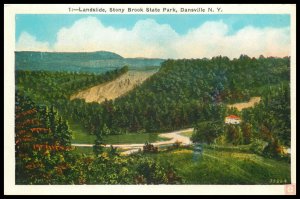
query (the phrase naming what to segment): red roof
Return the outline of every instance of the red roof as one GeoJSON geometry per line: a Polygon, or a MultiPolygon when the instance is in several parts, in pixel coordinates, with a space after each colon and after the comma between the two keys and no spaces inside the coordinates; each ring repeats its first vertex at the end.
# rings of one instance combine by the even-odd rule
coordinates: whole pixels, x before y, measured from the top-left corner
{"type": "Polygon", "coordinates": [[[230,115],[225,118],[235,119],[239,119],[241,118],[235,115],[230,115]]]}

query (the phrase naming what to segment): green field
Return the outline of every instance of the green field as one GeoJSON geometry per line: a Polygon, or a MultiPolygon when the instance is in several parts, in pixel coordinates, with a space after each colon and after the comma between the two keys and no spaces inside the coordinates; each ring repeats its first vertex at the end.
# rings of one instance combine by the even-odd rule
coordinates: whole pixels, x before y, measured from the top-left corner
{"type": "MultiPolygon", "coordinates": [[[[163,138],[159,136],[159,133],[142,133],[138,134],[130,133],[131,134],[112,135],[104,136],[104,143],[109,144],[126,144],[145,143],[146,141],[150,142],[163,141],[168,140],[168,138],[163,138]]],[[[72,143],[85,144],[94,144],[96,136],[90,134],[78,124],[69,121],[69,125],[73,133],[73,136],[72,143]]]]}
{"type": "Polygon", "coordinates": [[[88,132],[77,123],[70,121],[68,123],[72,132],[72,143],[87,144],[93,144],[95,142],[96,136],[94,135],[89,134],[88,132]]]}
{"type": "Polygon", "coordinates": [[[142,133],[140,134],[131,134],[113,135],[109,135],[104,137],[104,142],[110,144],[133,144],[138,143],[142,144],[146,142],[147,141],[151,143],[154,142],[159,141],[163,141],[168,140],[170,139],[160,137],[159,134],[160,133],[142,133]]]}
{"type": "Polygon", "coordinates": [[[204,151],[202,155],[193,155],[193,150],[189,149],[180,149],[168,152],[164,152],[154,155],[148,155],[160,161],[169,162],[174,165],[177,170],[177,174],[181,176],[184,180],[184,184],[274,184],[274,182],[280,184],[290,183],[290,164],[286,162],[272,159],[268,159],[251,153],[218,151],[204,148],[204,151]]]}
{"type": "Polygon", "coordinates": [[[193,132],[194,131],[190,131],[188,132],[184,132],[180,134],[184,136],[191,138],[190,137],[192,136],[193,132]]]}

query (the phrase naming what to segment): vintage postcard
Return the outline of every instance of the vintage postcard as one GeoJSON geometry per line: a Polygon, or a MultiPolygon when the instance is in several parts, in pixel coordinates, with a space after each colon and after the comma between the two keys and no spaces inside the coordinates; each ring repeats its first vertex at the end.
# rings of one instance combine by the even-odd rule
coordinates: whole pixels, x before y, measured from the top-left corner
{"type": "Polygon", "coordinates": [[[5,17],[5,63],[4,68],[5,76],[5,143],[4,182],[6,195],[45,194],[177,194],[189,195],[196,194],[248,194],[295,195],[296,191],[295,108],[296,104],[295,74],[296,24],[296,6],[288,4],[278,5],[209,5],[205,4],[171,5],[124,4],[116,5],[103,4],[83,5],[4,5],[5,17]]]}

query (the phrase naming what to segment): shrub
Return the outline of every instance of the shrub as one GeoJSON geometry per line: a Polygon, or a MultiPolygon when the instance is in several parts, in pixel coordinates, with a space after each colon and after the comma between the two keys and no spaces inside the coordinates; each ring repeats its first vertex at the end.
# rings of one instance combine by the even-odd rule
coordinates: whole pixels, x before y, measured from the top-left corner
{"type": "Polygon", "coordinates": [[[137,170],[137,175],[135,178],[135,183],[140,184],[177,184],[181,182],[181,179],[176,173],[171,165],[166,165],[147,157],[143,158],[141,158],[137,161],[136,166],[137,164],[136,172],[137,170]]]}
{"type": "Polygon", "coordinates": [[[268,145],[268,143],[260,139],[254,139],[251,144],[250,146],[250,150],[257,154],[262,155],[268,145]]]}
{"type": "Polygon", "coordinates": [[[144,146],[143,147],[143,152],[146,153],[157,153],[158,151],[158,147],[155,147],[153,144],[146,142],[144,146]]]}

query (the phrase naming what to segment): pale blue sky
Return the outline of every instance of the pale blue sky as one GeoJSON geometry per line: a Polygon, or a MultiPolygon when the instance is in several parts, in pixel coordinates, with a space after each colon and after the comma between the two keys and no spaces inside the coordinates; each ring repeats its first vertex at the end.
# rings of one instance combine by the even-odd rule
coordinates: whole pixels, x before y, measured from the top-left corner
{"type": "Polygon", "coordinates": [[[113,14],[101,15],[83,15],[61,14],[63,15],[18,14],[16,17],[16,50],[23,51],[87,52],[104,50],[114,52],[126,57],[149,57],[172,58],[188,58],[209,57],[221,55],[225,55],[232,58],[237,57],[241,54],[246,54],[256,57],[260,55],[269,56],[286,56],[290,54],[290,15],[242,14],[204,15],[206,14],[192,15],[148,15],[144,14],[132,15],[117,15],[113,14]]]}
{"type": "Polygon", "coordinates": [[[70,27],[75,21],[88,16],[92,16],[98,18],[104,25],[116,28],[122,28],[131,29],[137,21],[144,19],[153,19],[160,24],[169,24],[178,34],[185,34],[189,29],[198,27],[206,21],[217,21],[221,20],[229,26],[229,33],[233,33],[246,26],[252,26],[261,28],[266,27],[273,27],[277,28],[282,27],[290,27],[290,15],[268,14],[234,14],[212,15],[207,15],[203,14],[199,15],[90,15],[56,14],[18,14],[16,17],[16,39],[18,39],[21,33],[25,31],[34,36],[41,41],[46,41],[51,44],[55,42],[56,38],[56,33],[63,27],[70,27]]]}

